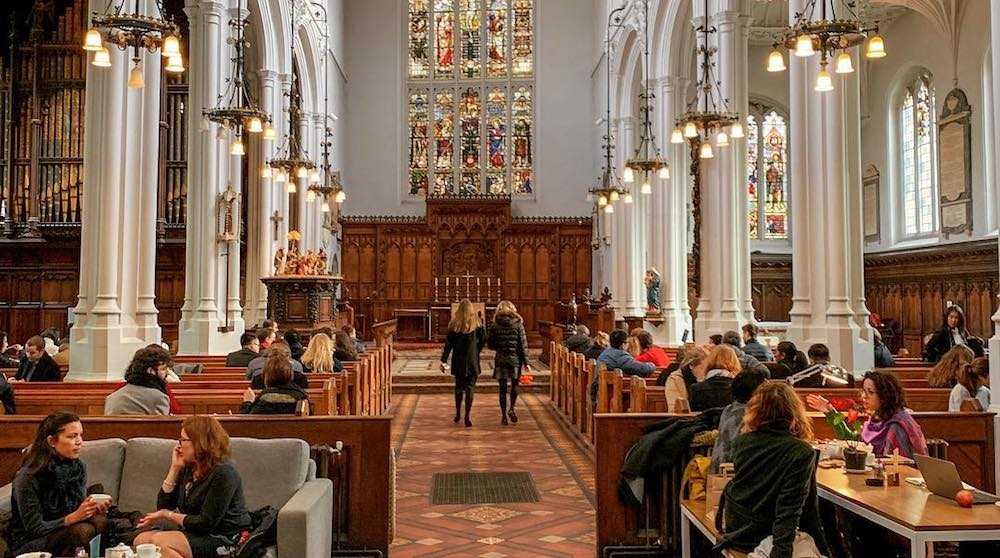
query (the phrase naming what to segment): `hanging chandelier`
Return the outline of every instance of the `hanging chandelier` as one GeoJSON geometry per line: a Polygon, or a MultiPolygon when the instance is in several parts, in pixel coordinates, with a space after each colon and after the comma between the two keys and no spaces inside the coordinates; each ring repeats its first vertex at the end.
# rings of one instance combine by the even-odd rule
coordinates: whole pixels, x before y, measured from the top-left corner
{"type": "Polygon", "coordinates": [[[659,178],[664,180],[669,179],[669,166],[662,158],[655,139],[651,117],[655,95],[649,85],[649,25],[648,0],[644,0],[644,65],[643,88],[639,96],[640,104],[639,108],[643,119],[643,125],[639,143],[632,158],[626,161],[623,173],[623,182],[627,184],[634,183],[637,172],[643,175],[643,180],[640,190],[640,194],[652,194],[652,175],[656,174],[659,178]]]}
{"type": "Polygon", "coordinates": [[[680,144],[686,141],[699,143],[699,157],[703,159],[714,158],[714,152],[712,144],[713,138],[716,148],[729,147],[731,138],[744,138],[744,131],[738,114],[729,110],[727,98],[723,98],[720,90],[721,84],[714,76],[713,69],[715,65],[712,58],[717,51],[716,47],[710,47],[709,35],[717,32],[716,28],[708,24],[708,0],[705,0],[704,22],[695,30],[702,35],[702,41],[696,50],[696,55],[700,60],[701,73],[696,88],[696,96],[688,103],[686,111],[676,123],[670,139],[672,144],[680,144]]]}
{"type": "Polygon", "coordinates": [[[857,13],[857,1],[841,0],[809,0],[802,12],[795,13],[795,23],[783,33],[781,42],[775,43],[767,61],[767,72],[780,72],[786,69],[782,48],[799,57],[805,58],[820,54],[820,68],[814,87],[816,91],[825,92],[833,89],[832,77],[828,68],[830,61],[834,59],[834,73],[845,74],[855,72],[849,49],[867,42],[866,57],[870,59],[884,58],[886,54],[884,40],[879,33],[877,24],[870,25],[863,22],[857,13]],[[817,15],[817,3],[820,7],[817,15]],[[838,15],[837,3],[840,7],[838,15]]]}
{"type": "Polygon", "coordinates": [[[620,13],[625,10],[625,6],[620,6],[609,14],[607,28],[605,62],[607,69],[606,85],[607,89],[607,99],[605,121],[606,131],[603,137],[604,163],[602,174],[596,185],[588,190],[587,200],[597,204],[597,210],[609,214],[614,213],[614,204],[620,200],[626,203],[632,203],[633,199],[632,195],[627,188],[623,186],[615,172],[613,153],[613,138],[611,130],[611,105],[610,101],[611,93],[611,31],[612,27],[622,27],[622,21],[620,13]]]}
{"type": "Polygon", "coordinates": [[[167,60],[165,71],[178,74],[185,70],[180,49],[179,28],[172,20],[163,16],[161,2],[155,1],[156,14],[147,16],[140,13],[140,0],[135,0],[133,11],[129,12],[125,5],[128,0],[119,0],[112,9],[110,3],[104,14],[93,12],[91,18],[91,26],[85,35],[83,49],[94,54],[92,65],[103,68],[111,66],[110,53],[106,45],[111,44],[126,52],[131,48],[133,66],[129,74],[128,88],[137,89],[144,87],[141,52],[142,48],[153,54],[159,50],[162,57],[167,60]]]}
{"type": "MultiPolygon", "coordinates": [[[[314,184],[320,182],[320,177],[315,164],[308,156],[302,146],[299,135],[296,131],[301,129],[301,123],[303,116],[303,111],[301,107],[301,94],[294,85],[287,94],[288,100],[289,129],[285,135],[283,145],[277,150],[278,156],[268,161],[261,173],[262,177],[267,178],[273,177],[275,183],[287,183],[286,188],[288,193],[295,193],[297,189],[296,178],[309,178],[309,182],[314,184]]],[[[297,2],[291,1],[291,28],[290,37],[294,37],[297,24],[296,8],[297,2]]],[[[290,47],[290,59],[294,64],[295,56],[295,41],[292,39],[290,47]]],[[[315,193],[306,196],[315,198],[315,193]]]]}
{"type": "MultiPolygon", "coordinates": [[[[331,118],[335,121],[335,117],[331,116],[329,110],[329,79],[324,79],[324,102],[325,136],[322,146],[323,150],[322,159],[323,182],[317,182],[309,185],[308,198],[322,198],[321,213],[330,213],[330,200],[339,205],[346,201],[346,195],[341,184],[340,173],[332,170],[330,159],[330,149],[332,145],[333,130],[330,125],[331,118]]],[[[324,75],[328,75],[328,49],[324,47],[324,75]]]]}
{"type": "Polygon", "coordinates": [[[236,16],[229,20],[229,25],[232,29],[232,36],[227,40],[233,46],[234,51],[232,59],[232,75],[227,80],[227,87],[219,97],[217,106],[203,111],[203,115],[207,120],[219,124],[232,132],[233,140],[230,149],[230,155],[241,156],[245,154],[244,138],[246,133],[264,133],[264,139],[273,139],[274,135],[269,116],[256,102],[247,87],[246,64],[246,50],[250,45],[245,36],[247,21],[243,16],[243,1],[238,0],[236,16]]]}

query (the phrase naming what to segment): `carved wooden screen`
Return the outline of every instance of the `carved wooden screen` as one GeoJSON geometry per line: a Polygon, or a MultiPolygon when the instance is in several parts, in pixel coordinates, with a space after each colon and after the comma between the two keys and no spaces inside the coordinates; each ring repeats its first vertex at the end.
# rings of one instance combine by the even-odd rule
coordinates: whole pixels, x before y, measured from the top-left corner
{"type": "Polygon", "coordinates": [[[22,235],[37,236],[37,223],[76,223],[80,221],[83,175],[83,143],[84,95],[87,58],[81,46],[87,18],[87,3],[83,0],[74,0],[68,3],[39,2],[23,11],[13,10],[14,30],[7,56],[0,64],[3,80],[4,137],[3,142],[3,171],[0,175],[0,191],[3,195],[3,209],[0,213],[12,222],[20,225],[22,235]]]}

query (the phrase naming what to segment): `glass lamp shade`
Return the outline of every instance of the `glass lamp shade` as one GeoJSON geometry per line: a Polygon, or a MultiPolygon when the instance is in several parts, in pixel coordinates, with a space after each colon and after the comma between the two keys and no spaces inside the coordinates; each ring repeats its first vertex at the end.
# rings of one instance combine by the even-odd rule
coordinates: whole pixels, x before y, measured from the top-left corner
{"type": "Polygon", "coordinates": [[[767,71],[773,73],[785,71],[786,67],[783,55],[779,50],[775,49],[769,54],[767,64],[767,71]]]}
{"type": "Polygon", "coordinates": [[[316,201],[317,197],[315,191],[309,190],[307,193],[307,202],[311,203],[316,201]]]}
{"type": "Polygon", "coordinates": [[[263,125],[261,119],[257,117],[252,117],[249,121],[247,128],[248,132],[253,133],[259,133],[263,131],[263,125]]]}
{"type": "Polygon", "coordinates": [[[311,171],[310,176],[310,182],[314,184],[318,184],[320,181],[321,176],[318,170],[315,169],[311,171]]]}
{"type": "Polygon", "coordinates": [[[681,144],[684,142],[684,138],[682,130],[676,126],[672,132],[670,142],[673,144],[681,144]]]}
{"type": "Polygon", "coordinates": [[[609,195],[609,200],[612,202],[618,201],[620,199],[620,195],[618,191],[614,190],[612,190],[609,195]]]}
{"type": "Polygon", "coordinates": [[[261,178],[263,178],[268,179],[273,177],[273,172],[270,166],[265,165],[261,170],[260,174],[261,178]]]}
{"type": "Polygon", "coordinates": [[[245,148],[243,143],[240,137],[237,137],[231,144],[230,154],[236,156],[241,156],[245,155],[245,148]]]}
{"type": "Polygon", "coordinates": [[[730,128],[729,136],[732,138],[744,138],[745,136],[744,129],[741,123],[737,120],[730,128]]]}
{"type": "Polygon", "coordinates": [[[629,204],[633,203],[633,197],[631,193],[626,193],[623,198],[624,203],[629,204]]]}
{"type": "Polygon", "coordinates": [[[299,178],[306,178],[308,175],[308,170],[305,166],[301,166],[297,168],[296,173],[296,177],[299,178]]]}
{"type": "Polygon", "coordinates": [[[661,179],[665,180],[670,178],[669,166],[662,166],[658,172],[658,177],[661,179]]]}
{"type": "Polygon", "coordinates": [[[698,130],[696,124],[693,122],[688,122],[684,125],[683,136],[686,138],[694,138],[698,136],[698,130]]]}
{"type": "Polygon", "coordinates": [[[282,183],[287,181],[287,175],[283,169],[278,169],[274,176],[274,181],[277,183],[282,183]]]}
{"type": "Polygon", "coordinates": [[[610,214],[614,213],[614,206],[611,204],[607,204],[609,205],[604,206],[604,211],[606,214],[610,214]]]}
{"type": "Polygon", "coordinates": [[[110,53],[106,47],[102,47],[100,50],[96,51],[92,62],[92,66],[104,68],[112,66],[110,59],[110,53]]]}
{"type": "Polygon", "coordinates": [[[98,30],[91,28],[86,32],[83,48],[86,51],[95,52],[99,51],[103,48],[103,39],[101,34],[98,30]]]}
{"type": "MultiPolygon", "coordinates": [[[[650,182],[647,178],[642,184],[640,189],[640,193],[644,195],[650,195],[652,192],[652,187],[650,182]]],[[[629,193],[629,199],[631,196],[629,193]]],[[[629,202],[628,198],[626,201],[629,202]]]]}
{"type": "Polygon", "coordinates": [[[728,134],[724,131],[719,131],[716,136],[716,147],[726,147],[730,145],[729,138],[728,134]]]}
{"type": "Polygon", "coordinates": [[[178,37],[172,34],[166,36],[163,41],[161,48],[161,55],[165,57],[181,56],[179,41],[178,37]]]}
{"type": "Polygon", "coordinates": [[[801,35],[796,39],[794,55],[798,57],[808,57],[814,55],[815,51],[813,48],[812,35],[801,35]]]}
{"type": "Polygon", "coordinates": [[[854,72],[852,60],[850,54],[846,52],[843,52],[837,56],[835,67],[835,73],[842,74],[846,74],[854,72]]]}
{"type": "Polygon", "coordinates": [[[626,167],[623,172],[623,182],[628,183],[634,183],[635,179],[633,169],[629,167],[626,167]]]}
{"type": "Polygon", "coordinates": [[[342,190],[341,190],[336,193],[334,200],[337,203],[342,203],[346,201],[346,194],[347,193],[342,190]]]}
{"type": "Polygon", "coordinates": [[[603,195],[602,195],[598,197],[598,205],[602,207],[608,205],[608,198],[603,195]]]}
{"type": "Polygon", "coordinates": [[[321,205],[321,212],[324,213],[329,213],[330,211],[330,206],[328,202],[327,201],[323,201],[321,205]]]}
{"type": "Polygon", "coordinates": [[[869,39],[866,54],[866,58],[884,58],[886,55],[884,40],[880,35],[876,34],[869,39]]]}
{"type": "Polygon", "coordinates": [[[822,66],[817,76],[814,89],[819,92],[827,92],[833,90],[832,77],[824,65],[822,66]]]}
{"type": "Polygon", "coordinates": [[[289,181],[286,187],[286,191],[291,194],[297,192],[297,187],[294,181],[289,181]]]}
{"type": "Polygon", "coordinates": [[[276,132],[269,122],[264,130],[263,135],[264,140],[272,140],[276,139],[276,132]]]}
{"type": "Polygon", "coordinates": [[[714,153],[711,145],[707,140],[701,144],[699,155],[700,159],[709,159],[714,157],[714,153]]]}
{"type": "Polygon", "coordinates": [[[133,89],[140,89],[144,87],[144,79],[141,64],[137,62],[130,71],[128,82],[128,88],[133,89]]]}
{"type": "Polygon", "coordinates": [[[178,54],[179,55],[169,56],[167,64],[165,67],[165,71],[172,73],[182,73],[185,69],[182,57],[178,54]]]}

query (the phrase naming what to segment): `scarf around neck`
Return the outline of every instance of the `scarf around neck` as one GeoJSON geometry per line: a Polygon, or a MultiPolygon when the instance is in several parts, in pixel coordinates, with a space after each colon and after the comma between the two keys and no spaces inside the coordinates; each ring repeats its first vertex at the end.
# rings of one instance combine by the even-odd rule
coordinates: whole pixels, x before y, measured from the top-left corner
{"type": "Polygon", "coordinates": [[[861,435],[863,441],[872,445],[875,456],[885,456],[891,454],[893,449],[899,448],[901,455],[910,458],[915,454],[927,455],[926,441],[921,429],[909,412],[904,409],[897,412],[888,420],[878,421],[873,418],[865,422],[861,435]],[[899,426],[899,430],[893,429],[893,425],[899,426]],[[898,431],[902,430],[903,435],[901,438],[898,431]]]}

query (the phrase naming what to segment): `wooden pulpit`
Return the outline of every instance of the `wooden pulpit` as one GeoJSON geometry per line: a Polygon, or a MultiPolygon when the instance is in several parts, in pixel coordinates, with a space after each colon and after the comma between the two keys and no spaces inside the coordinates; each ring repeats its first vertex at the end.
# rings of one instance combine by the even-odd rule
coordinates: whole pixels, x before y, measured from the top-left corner
{"type": "Polygon", "coordinates": [[[337,328],[337,289],[343,279],[339,276],[275,276],[260,279],[267,288],[268,297],[267,304],[267,314],[270,319],[275,320],[282,330],[293,328],[307,334],[321,327],[337,328]]]}

